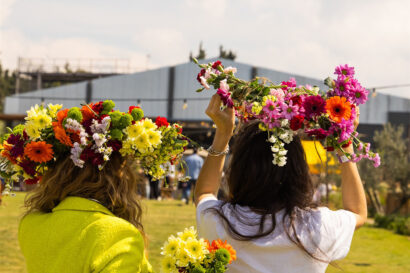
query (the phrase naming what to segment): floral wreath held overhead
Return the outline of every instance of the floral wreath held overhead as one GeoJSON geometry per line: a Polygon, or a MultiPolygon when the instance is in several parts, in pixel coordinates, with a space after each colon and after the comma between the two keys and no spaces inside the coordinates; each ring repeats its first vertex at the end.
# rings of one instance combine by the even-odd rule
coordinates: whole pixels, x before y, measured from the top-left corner
{"type": "Polygon", "coordinates": [[[357,138],[358,134],[354,127],[354,122],[357,116],[358,105],[363,104],[367,101],[368,92],[354,77],[354,68],[347,65],[339,65],[335,70],[336,80],[329,77],[324,82],[329,88],[327,92],[320,91],[318,87],[304,86],[297,86],[294,77],[287,82],[283,81],[280,85],[276,85],[264,78],[256,78],[251,81],[244,81],[234,76],[238,69],[231,67],[224,67],[220,61],[206,64],[199,64],[197,60],[193,60],[201,69],[197,76],[197,80],[203,86],[196,92],[200,92],[213,86],[222,100],[225,107],[234,107],[236,115],[243,123],[252,120],[257,120],[261,122],[260,129],[268,132],[273,154],[273,165],[284,166],[287,162],[285,143],[290,143],[295,133],[303,130],[307,135],[320,140],[324,139],[327,151],[341,150],[350,161],[357,162],[363,158],[367,158],[373,161],[375,167],[380,166],[380,158],[378,154],[370,151],[370,143],[364,143],[357,138]],[[342,150],[353,142],[357,152],[351,154],[342,150]]]}
{"type": "Polygon", "coordinates": [[[75,166],[82,168],[88,162],[101,170],[114,153],[118,153],[122,156],[130,156],[138,161],[145,173],[157,178],[165,175],[165,170],[160,165],[170,161],[172,163],[180,159],[185,148],[188,144],[187,138],[182,135],[182,128],[177,124],[169,124],[165,118],[159,116],[154,123],[150,118],[144,118],[144,112],[140,107],[130,106],[127,114],[114,109],[115,105],[113,101],[108,100],[84,105],[80,108],[76,107],[61,110],[62,105],[54,105],[50,104],[46,107],[37,105],[31,108],[27,113],[25,124],[18,125],[3,137],[0,147],[1,157],[1,176],[15,179],[22,175],[27,184],[35,184],[39,182],[44,174],[58,158],[70,157],[75,166]]]}

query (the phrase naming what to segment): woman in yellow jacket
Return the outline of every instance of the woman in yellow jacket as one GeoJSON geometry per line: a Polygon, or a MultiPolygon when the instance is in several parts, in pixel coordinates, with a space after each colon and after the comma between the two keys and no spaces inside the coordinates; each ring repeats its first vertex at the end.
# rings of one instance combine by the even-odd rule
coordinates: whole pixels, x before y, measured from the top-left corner
{"type": "Polygon", "coordinates": [[[131,169],[132,161],[115,154],[101,171],[90,164],[86,164],[83,168],[76,168],[73,164],[71,159],[67,158],[57,161],[54,169],[47,171],[40,184],[25,202],[28,212],[22,220],[19,229],[19,239],[21,248],[26,260],[27,268],[29,273],[100,272],[151,272],[151,267],[147,261],[144,252],[144,242],[143,229],[141,223],[141,208],[138,202],[137,189],[137,179],[135,171],[131,169]]]}

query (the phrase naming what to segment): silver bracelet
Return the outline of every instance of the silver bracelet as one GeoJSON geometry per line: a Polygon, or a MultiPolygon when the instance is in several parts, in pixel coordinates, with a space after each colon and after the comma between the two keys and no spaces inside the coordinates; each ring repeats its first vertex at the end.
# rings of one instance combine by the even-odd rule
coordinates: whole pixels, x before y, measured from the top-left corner
{"type": "Polygon", "coordinates": [[[213,156],[218,156],[227,155],[229,152],[229,144],[224,152],[223,150],[222,152],[214,150],[212,146],[211,146],[207,149],[208,155],[213,156]]]}

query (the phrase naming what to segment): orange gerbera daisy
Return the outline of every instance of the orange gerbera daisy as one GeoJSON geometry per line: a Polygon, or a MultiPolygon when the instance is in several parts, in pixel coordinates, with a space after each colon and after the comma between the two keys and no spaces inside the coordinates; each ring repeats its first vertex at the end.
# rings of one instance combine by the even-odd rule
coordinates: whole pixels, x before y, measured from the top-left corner
{"type": "Polygon", "coordinates": [[[347,101],[345,97],[334,96],[326,100],[326,110],[329,115],[330,118],[339,124],[342,120],[342,118],[346,120],[349,120],[351,116],[351,110],[352,104],[348,101],[347,101]]]}
{"type": "Polygon", "coordinates": [[[222,248],[227,250],[230,254],[230,259],[229,263],[230,263],[237,258],[236,256],[236,252],[230,244],[229,245],[225,239],[224,243],[223,241],[219,239],[217,240],[212,241],[212,244],[209,244],[209,241],[207,241],[208,249],[211,252],[213,252],[217,250],[222,248]]]}
{"type": "Polygon", "coordinates": [[[95,113],[91,110],[93,105],[91,102],[89,105],[88,103],[88,107],[85,105],[82,106],[81,111],[81,112],[83,116],[83,120],[88,120],[94,117],[95,115],[95,113]]]}
{"type": "Polygon", "coordinates": [[[64,110],[60,110],[57,114],[57,119],[59,124],[62,125],[62,123],[67,116],[67,114],[69,110],[70,109],[62,109],[64,110]]]}
{"type": "Polygon", "coordinates": [[[55,138],[58,140],[63,144],[71,147],[73,146],[72,142],[70,138],[67,134],[63,127],[57,122],[53,122],[52,124],[53,126],[53,130],[55,134],[55,138]]]}
{"type": "Polygon", "coordinates": [[[33,141],[26,145],[25,149],[24,150],[24,154],[31,160],[35,162],[39,162],[40,163],[49,161],[53,158],[53,154],[52,145],[47,143],[43,141],[35,142],[33,141]]]}

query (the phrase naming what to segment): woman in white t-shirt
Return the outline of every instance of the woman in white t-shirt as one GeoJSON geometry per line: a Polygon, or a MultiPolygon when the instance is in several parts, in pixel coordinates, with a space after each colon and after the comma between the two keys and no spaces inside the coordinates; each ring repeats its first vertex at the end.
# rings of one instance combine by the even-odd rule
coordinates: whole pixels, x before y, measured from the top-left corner
{"type": "MultiPolygon", "coordinates": [[[[341,164],[343,206],[345,210],[332,211],[325,207],[315,207],[312,201],[314,190],[309,174],[304,151],[299,138],[295,136],[294,140],[284,147],[288,150],[286,166],[280,167],[272,164],[272,153],[267,138],[267,133],[258,129],[258,123],[254,122],[244,125],[235,137],[229,168],[226,174],[229,189],[227,202],[219,201],[214,197],[219,187],[225,156],[233,131],[235,119],[233,109],[220,110],[221,101],[218,95],[214,95],[205,113],[212,118],[217,127],[212,147],[199,175],[195,192],[195,199],[197,207],[197,225],[200,236],[211,240],[218,239],[227,240],[237,251],[237,260],[229,266],[229,272],[324,272],[330,262],[344,258],[348,253],[355,229],[363,225],[367,216],[366,199],[358,171],[355,163],[347,162],[341,164]]],[[[346,151],[352,151],[352,147],[346,147],[346,151]]]]}

